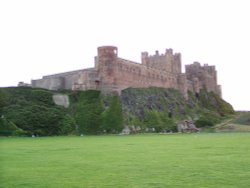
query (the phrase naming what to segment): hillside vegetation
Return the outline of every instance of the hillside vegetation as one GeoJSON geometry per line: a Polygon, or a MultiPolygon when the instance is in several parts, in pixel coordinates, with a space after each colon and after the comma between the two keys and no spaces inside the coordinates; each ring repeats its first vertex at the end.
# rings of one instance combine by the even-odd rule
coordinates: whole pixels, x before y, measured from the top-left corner
{"type": "Polygon", "coordinates": [[[176,122],[180,120],[187,119],[194,120],[198,126],[211,126],[219,122],[229,115],[234,113],[232,106],[224,101],[218,96],[211,92],[201,91],[199,95],[189,92],[189,97],[186,101],[178,90],[170,89],[153,88],[141,89],[129,89],[123,90],[120,96],[114,95],[103,95],[98,91],[91,90],[87,91],[61,91],[59,93],[66,94],[69,98],[70,104],[68,108],[56,105],[53,101],[52,96],[58,92],[43,89],[39,89],[24,87],[17,87],[13,88],[0,88],[0,135],[57,135],[80,134],[90,134],[119,133],[126,126],[135,132],[154,131],[158,132],[167,131],[176,131],[176,122]]]}
{"type": "Polygon", "coordinates": [[[160,131],[164,130],[171,131],[175,130],[175,125],[177,121],[185,119],[194,120],[198,127],[208,126],[212,126],[224,119],[228,116],[234,113],[234,111],[231,105],[212,92],[207,92],[203,90],[198,94],[195,95],[191,92],[188,93],[188,100],[184,99],[183,95],[179,91],[172,89],[153,88],[141,89],[134,89],[130,88],[132,89],[127,89],[122,92],[121,97],[122,104],[124,117],[124,123],[131,126],[139,126],[143,128],[153,127],[160,131]]]}

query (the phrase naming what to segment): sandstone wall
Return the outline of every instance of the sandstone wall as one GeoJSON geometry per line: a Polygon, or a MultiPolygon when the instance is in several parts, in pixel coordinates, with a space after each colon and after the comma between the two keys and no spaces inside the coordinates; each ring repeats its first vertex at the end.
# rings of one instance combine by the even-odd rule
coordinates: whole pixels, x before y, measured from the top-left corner
{"type": "Polygon", "coordinates": [[[156,51],[155,55],[148,55],[148,52],[142,52],[141,57],[142,64],[148,67],[150,67],[156,69],[162,70],[170,72],[177,74],[181,74],[181,55],[182,54],[178,53],[173,54],[173,50],[171,49],[166,49],[166,50],[165,54],[160,54],[158,53],[160,52],[156,51]]]}
{"type": "Polygon", "coordinates": [[[68,89],[72,89],[72,87],[77,80],[78,80],[79,76],[83,70],[76,70],[78,71],[74,71],[63,73],[52,75],[45,76],[41,79],[36,80],[32,80],[32,87],[36,87],[43,88],[51,90],[68,89]]]}
{"type": "Polygon", "coordinates": [[[216,93],[221,96],[221,90],[220,86],[217,85],[217,72],[215,68],[215,66],[209,66],[206,64],[203,66],[201,66],[199,62],[194,62],[193,64],[185,66],[186,70],[187,79],[191,81],[193,86],[193,91],[195,92],[199,92],[200,89],[204,88],[208,91],[212,91],[216,93]]]}
{"type": "Polygon", "coordinates": [[[64,78],[62,77],[56,77],[52,78],[46,77],[48,78],[44,78],[36,80],[32,80],[31,85],[32,83],[32,87],[38,88],[42,88],[52,90],[58,90],[62,88],[64,84],[63,85],[64,81],[64,78]]]}
{"type": "Polygon", "coordinates": [[[93,68],[89,69],[86,69],[81,72],[78,76],[78,78],[75,84],[74,84],[72,89],[75,90],[90,90],[90,89],[94,90],[98,90],[99,88],[100,79],[98,75],[98,72],[93,68]]]}
{"type": "Polygon", "coordinates": [[[178,75],[165,71],[145,66],[134,62],[119,58],[115,58],[113,61],[105,62],[99,62],[99,65],[101,65],[100,71],[102,88],[110,88],[115,91],[115,90],[119,91],[126,88],[131,87],[137,88],[156,87],[172,88],[179,89],[178,84],[178,75]]]}

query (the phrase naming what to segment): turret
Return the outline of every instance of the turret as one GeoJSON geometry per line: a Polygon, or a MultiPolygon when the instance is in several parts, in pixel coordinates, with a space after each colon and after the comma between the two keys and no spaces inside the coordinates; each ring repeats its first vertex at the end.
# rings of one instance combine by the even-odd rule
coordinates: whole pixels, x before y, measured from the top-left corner
{"type": "Polygon", "coordinates": [[[118,54],[117,47],[113,46],[101,46],[103,47],[98,47],[97,66],[97,70],[101,81],[99,82],[99,86],[102,91],[105,92],[106,90],[109,91],[113,91],[116,84],[115,81],[115,76],[117,61],[118,54]]]}
{"type": "Polygon", "coordinates": [[[105,57],[106,58],[117,58],[118,52],[117,47],[113,46],[100,46],[102,47],[98,47],[98,57],[101,58],[105,57]]]}
{"type": "Polygon", "coordinates": [[[142,52],[141,55],[141,63],[144,65],[148,65],[149,61],[148,54],[148,52],[142,52]]]}
{"type": "Polygon", "coordinates": [[[181,54],[179,53],[175,53],[174,55],[173,72],[179,74],[181,74],[182,70],[181,72],[181,54]]]}

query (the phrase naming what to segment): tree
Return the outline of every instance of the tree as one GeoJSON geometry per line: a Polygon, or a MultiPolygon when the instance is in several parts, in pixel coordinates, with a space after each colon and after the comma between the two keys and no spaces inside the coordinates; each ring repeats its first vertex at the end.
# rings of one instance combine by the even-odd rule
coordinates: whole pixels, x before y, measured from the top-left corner
{"type": "Polygon", "coordinates": [[[0,89],[0,116],[2,114],[3,110],[4,107],[6,103],[5,99],[5,95],[2,89],[0,89]]]}
{"type": "Polygon", "coordinates": [[[60,134],[66,135],[71,133],[74,132],[75,128],[76,128],[76,124],[74,118],[72,117],[68,114],[66,114],[62,120],[60,122],[60,134]]]}
{"type": "Polygon", "coordinates": [[[113,95],[115,96],[112,96],[109,106],[103,113],[102,116],[103,123],[102,126],[103,130],[106,130],[107,133],[115,133],[120,132],[123,128],[123,117],[121,104],[118,96],[117,95],[113,95]]]}
{"type": "Polygon", "coordinates": [[[96,134],[100,133],[101,125],[101,114],[104,110],[101,103],[100,96],[100,92],[98,91],[90,90],[88,91],[79,91],[70,97],[72,98],[72,99],[75,103],[75,105],[72,110],[73,110],[75,115],[76,123],[78,126],[78,132],[81,134],[96,134]]]}

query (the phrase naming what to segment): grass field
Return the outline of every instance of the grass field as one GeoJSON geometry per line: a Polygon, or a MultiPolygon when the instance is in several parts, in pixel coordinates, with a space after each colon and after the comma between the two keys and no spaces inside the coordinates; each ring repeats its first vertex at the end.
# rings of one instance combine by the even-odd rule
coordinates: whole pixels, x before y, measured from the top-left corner
{"type": "Polygon", "coordinates": [[[124,187],[128,188],[141,187],[183,187],[187,188],[200,187],[216,187],[220,188],[225,187],[250,187],[250,133],[204,133],[200,134],[147,135],[117,136],[96,136],[74,137],[50,137],[28,138],[0,138],[0,187],[6,188],[10,187],[17,188],[27,187],[38,188],[43,187],[50,188],[99,187],[124,187]]]}

